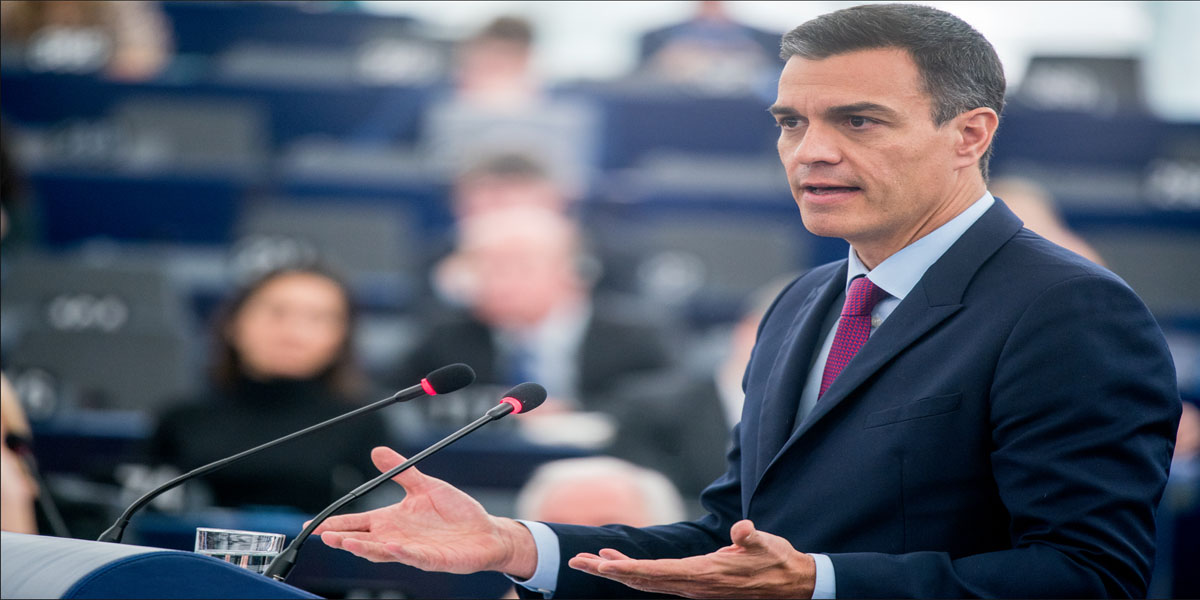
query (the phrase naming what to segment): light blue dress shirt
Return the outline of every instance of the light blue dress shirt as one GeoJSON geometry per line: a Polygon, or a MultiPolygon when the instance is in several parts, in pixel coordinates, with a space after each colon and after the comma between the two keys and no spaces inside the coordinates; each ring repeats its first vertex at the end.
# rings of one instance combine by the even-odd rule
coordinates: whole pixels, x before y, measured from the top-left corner
{"type": "MultiPolygon", "coordinates": [[[[890,294],[877,303],[872,312],[872,334],[911,291],[929,268],[993,205],[995,199],[986,191],[983,196],[953,219],[887,258],[873,270],[868,270],[851,247],[849,252],[846,288],[857,276],[866,275],[877,286],[890,294]]],[[[560,561],[558,540],[552,529],[540,522],[519,521],[531,531],[537,547],[538,563],[534,575],[528,580],[515,582],[529,589],[540,592],[548,599],[552,596],[556,587],[560,561]]],[[[807,377],[800,399],[800,416],[807,416],[816,403],[823,372],[832,345],[837,323],[825,335],[820,351],[807,377]]],[[[832,561],[824,554],[811,554],[816,564],[814,599],[836,599],[836,579],[832,561]]]]}

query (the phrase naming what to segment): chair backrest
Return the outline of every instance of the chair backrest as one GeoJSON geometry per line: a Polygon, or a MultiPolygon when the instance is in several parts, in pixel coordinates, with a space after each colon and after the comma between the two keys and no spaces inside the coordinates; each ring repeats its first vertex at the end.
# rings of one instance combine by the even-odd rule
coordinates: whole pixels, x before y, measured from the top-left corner
{"type": "Polygon", "coordinates": [[[12,325],[10,361],[13,377],[33,417],[48,417],[61,407],[149,409],[190,389],[191,346],[184,303],[171,288],[164,273],[151,266],[94,266],[76,260],[48,257],[29,257],[15,261],[6,272],[2,295],[6,326],[12,325]]]}

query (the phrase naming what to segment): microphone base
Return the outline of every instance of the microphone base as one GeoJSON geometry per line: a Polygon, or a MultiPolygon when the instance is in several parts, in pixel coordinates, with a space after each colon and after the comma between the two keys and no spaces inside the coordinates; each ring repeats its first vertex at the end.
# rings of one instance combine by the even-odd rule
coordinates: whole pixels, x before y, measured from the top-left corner
{"type": "Polygon", "coordinates": [[[294,566],[298,556],[299,550],[295,546],[295,539],[293,543],[283,550],[270,564],[267,569],[263,574],[270,578],[281,582],[285,581],[294,566]]]}

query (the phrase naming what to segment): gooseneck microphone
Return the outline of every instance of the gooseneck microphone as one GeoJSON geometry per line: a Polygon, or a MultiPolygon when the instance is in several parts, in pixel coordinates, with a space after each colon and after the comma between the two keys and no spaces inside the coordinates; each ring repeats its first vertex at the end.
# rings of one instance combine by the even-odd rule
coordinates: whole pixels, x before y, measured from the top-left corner
{"type": "Polygon", "coordinates": [[[132,515],[158,496],[193,478],[215,471],[241,459],[295,439],[337,424],[360,415],[397,403],[428,395],[446,394],[470,385],[475,379],[475,373],[467,364],[455,363],[437,369],[430,373],[418,384],[399,391],[389,397],[285,436],[197,468],[162,484],[134,501],[111,526],[99,536],[98,541],[119,543],[132,515]]]}
{"type": "Polygon", "coordinates": [[[526,382],[518,385],[509,390],[498,405],[488,410],[483,416],[425,449],[407,460],[353,490],[318,514],[269,565],[263,574],[283,582],[291,571],[298,557],[300,548],[316,528],[332,514],[346,505],[445,447],[486,424],[508,415],[532,411],[546,400],[547,392],[540,384],[526,382]]]}

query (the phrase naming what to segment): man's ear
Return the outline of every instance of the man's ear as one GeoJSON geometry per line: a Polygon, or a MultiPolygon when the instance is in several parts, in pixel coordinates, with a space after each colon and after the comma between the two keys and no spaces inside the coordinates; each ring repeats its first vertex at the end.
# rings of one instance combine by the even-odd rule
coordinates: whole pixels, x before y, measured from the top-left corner
{"type": "Polygon", "coordinates": [[[979,161],[991,144],[999,123],[999,117],[993,109],[985,107],[979,107],[959,115],[953,120],[957,133],[955,154],[962,164],[956,165],[962,168],[977,165],[979,161]]]}

